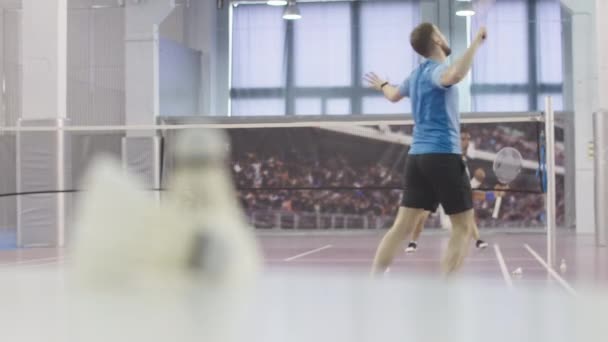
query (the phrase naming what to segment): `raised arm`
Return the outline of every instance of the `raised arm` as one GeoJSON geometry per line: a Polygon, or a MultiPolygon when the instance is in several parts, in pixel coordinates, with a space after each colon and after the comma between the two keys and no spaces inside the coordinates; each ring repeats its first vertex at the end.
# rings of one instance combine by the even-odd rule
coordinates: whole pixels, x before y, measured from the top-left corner
{"type": "Polygon", "coordinates": [[[464,54],[464,55],[454,62],[441,76],[441,85],[446,87],[457,84],[464,79],[470,70],[476,53],[478,49],[483,43],[487,36],[487,31],[485,27],[482,27],[479,31],[476,37],[464,54]]]}

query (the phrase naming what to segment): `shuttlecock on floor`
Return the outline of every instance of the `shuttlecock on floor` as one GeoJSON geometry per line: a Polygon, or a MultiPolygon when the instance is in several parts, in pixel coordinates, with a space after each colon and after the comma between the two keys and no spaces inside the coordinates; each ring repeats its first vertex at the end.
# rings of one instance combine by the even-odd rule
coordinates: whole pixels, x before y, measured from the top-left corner
{"type": "Polygon", "coordinates": [[[561,273],[565,273],[567,271],[567,267],[565,259],[562,259],[559,267],[561,273]]]}
{"type": "Polygon", "coordinates": [[[519,267],[513,271],[512,274],[515,276],[521,276],[523,273],[523,271],[521,267],[519,267]]]}

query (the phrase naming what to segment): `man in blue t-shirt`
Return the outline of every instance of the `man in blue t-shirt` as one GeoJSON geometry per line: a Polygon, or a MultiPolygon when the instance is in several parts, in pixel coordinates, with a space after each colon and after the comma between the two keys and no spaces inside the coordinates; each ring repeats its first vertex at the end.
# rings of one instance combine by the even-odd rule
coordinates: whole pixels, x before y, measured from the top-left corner
{"type": "Polygon", "coordinates": [[[476,52],[486,39],[486,29],[482,27],[471,45],[460,59],[449,66],[446,61],[451,51],[446,39],[435,25],[428,23],[422,23],[413,30],[410,37],[410,42],[414,50],[426,59],[410,75],[400,86],[393,86],[373,73],[368,74],[364,77],[371,87],[381,92],[390,102],[396,102],[407,96],[411,99],[413,117],[415,123],[412,142],[406,164],[403,198],[395,222],[378,247],[373,267],[375,273],[385,271],[391,263],[403,240],[411,235],[418,223],[424,219],[425,211],[435,211],[440,203],[452,222],[452,232],[444,262],[444,269],[448,274],[457,270],[462,264],[467,252],[471,233],[475,225],[472,198],[472,191],[464,163],[461,158],[460,133],[460,117],[458,109],[458,89],[454,86],[465,78],[471,67],[476,52]]]}

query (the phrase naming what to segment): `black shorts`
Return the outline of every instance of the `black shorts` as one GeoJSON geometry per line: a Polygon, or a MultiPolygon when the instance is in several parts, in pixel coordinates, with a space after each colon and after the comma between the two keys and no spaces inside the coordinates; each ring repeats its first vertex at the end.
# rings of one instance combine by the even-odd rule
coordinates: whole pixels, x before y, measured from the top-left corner
{"type": "Polygon", "coordinates": [[[422,154],[420,155],[408,155],[405,168],[404,188],[401,206],[412,208],[423,209],[434,212],[440,203],[446,214],[451,215],[460,213],[473,208],[472,191],[466,170],[466,165],[459,154],[422,154]]]}

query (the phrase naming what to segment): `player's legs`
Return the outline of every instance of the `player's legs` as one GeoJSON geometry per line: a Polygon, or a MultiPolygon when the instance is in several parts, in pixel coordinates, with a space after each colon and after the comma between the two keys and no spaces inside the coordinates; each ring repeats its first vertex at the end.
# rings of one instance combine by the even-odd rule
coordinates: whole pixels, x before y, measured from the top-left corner
{"type": "Polygon", "coordinates": [[[474,219],[474,222],[472,232],[472,236],[473,240],[477,241],[480,240],[480,235],[477,224],[476,223],[474,219]]]}
{"type": "Polygon", "coordinates": [[[481,239],[476,219],[474,219],[474,224],[472,232],[472,238],[475,242],[475,244],[476,248],[480,249],[484,249],[488,247],[488,243],[481,239]]]}
{"type": "Polygon", "coordinates": [[[422,225],[428,211],[434,211],[437,206],[437,202],[434,196],[432,186],[428,181],[426,176],[420,172],[419,162],[420,156],[414,155],[410,155],[407,159],[405,169],[404,190],[401,204],[394,223],[390,230],[386,233],[379,246],[373,264],[373,273],[377,273],[385,271],[389,266],[404,240],[412,235],[417,226],[422,225]]]}
{"type": "Polygon", "coordinates": [[[467,254],[475,223],[473,204],[472,191],[464,163],[459,155],[453,154],[437,154],[433,155],[426,155],[421,161],[421,171],[433,179],[433,191],[444,209],[445,213],[449,216],[452,224],[452,229],[447,251],[444,258],[443,264],[445,272],[450,274],[460,268],[467,254]]]}
{"type": "Polygon", "coordinates": [[[468,251],[472,233],[475,228],[474,214],[472,209],[467,210],[467,211],[455,214],[449,216],[452,224],[452,231],[447,250],[443,262],[444,271],[448,274],[450,274],[458,270],[462,265],[468,251]]]}
{"type": "Polygon", "coordinates": [[[429,211],[425,211],[422,218],[415,228],[410,240],[405,250],[406,253],[412,253],[416,251],[417,249],[417,242],[425,225],[426,221],[427,220],[430,213],[429,211]]]}
{"type": "Polygon", "coordinates": [[[375,274],[384,272],[389,266],[393,260],[402,243],[406,238],[406,237],[411,235],[414,230],[423,220],[425,213],[425,209],[419,209],[403,207],[400,207],[397,216],[393,225],[383,238],[377,250],[373,264],[372,272],[375,274]]]}
{"type": "MultiPolygon", "coordinates": [[[[424,228],[427,219],[431,212],[426,211],[423,216],[418,225],[414,229],[414,231],[406,249],[405,248],[406,253],[414,253],[417,249],[417,243],[424,228]]],[[[477,248],[481,249],[486,248],[488,244],[483,240],[481,239],[477,224],[474,222],[473,228],[471,232],[471,237],[475,243],[477,248]]]]}
{"type": "Polygon", "coordinates": [[[419,238],[424,228],[427,219],[430,214],[430,212],[429,211],[425,211],[422,216],[422,218],[415,228],[411,238],[411,241],[417,241],[419,238]]]}

